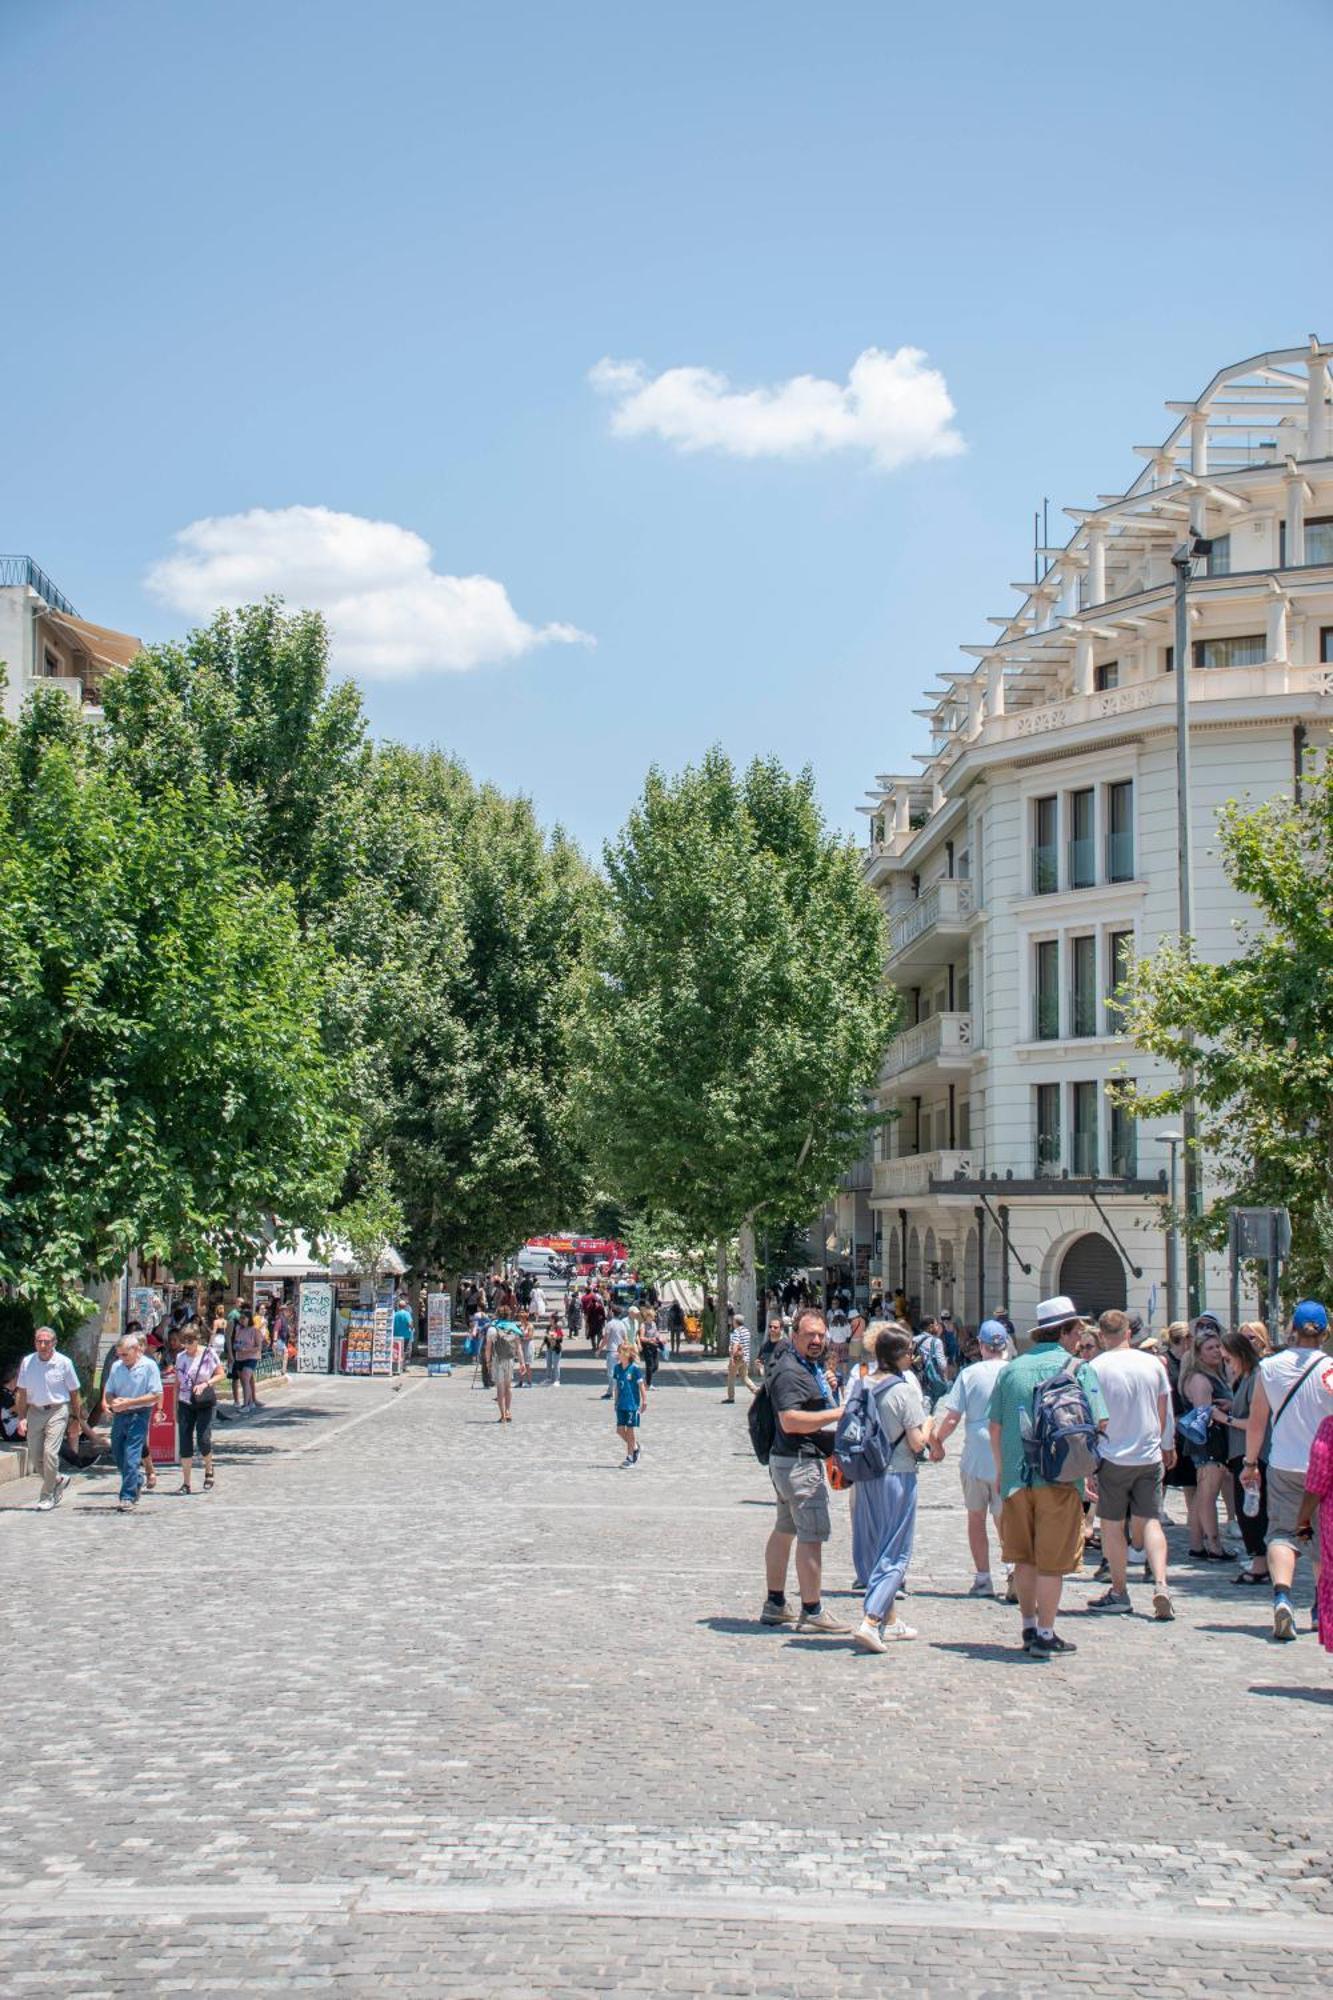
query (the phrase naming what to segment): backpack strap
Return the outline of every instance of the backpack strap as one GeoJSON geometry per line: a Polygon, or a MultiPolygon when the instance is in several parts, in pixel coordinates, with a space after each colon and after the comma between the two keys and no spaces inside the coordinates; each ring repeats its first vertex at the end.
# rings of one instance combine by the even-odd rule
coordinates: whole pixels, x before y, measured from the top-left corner
{"type": "Polygon", "coordinates": [[[1271,1430],[1275,1430],[1282,1415],[1298,1391],[1325,1357],[1321,1348],[1317,1349],[1310,1363],[1301,1373],[1288,1391],[1277,1411],[1271,1417],[1271,1430]]]}

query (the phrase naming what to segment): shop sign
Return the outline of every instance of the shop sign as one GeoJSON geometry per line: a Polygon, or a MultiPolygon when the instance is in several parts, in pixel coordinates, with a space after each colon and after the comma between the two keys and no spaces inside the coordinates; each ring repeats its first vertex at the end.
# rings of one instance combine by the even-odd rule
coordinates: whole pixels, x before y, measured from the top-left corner
{"type": "Polygon", "coordinates": [[[297,1372],[328,1373],[333,1312],[333,1293],[331,1284],[321,1281],[306,1281],[300,1287],[297,1326],[297,1372]]]}

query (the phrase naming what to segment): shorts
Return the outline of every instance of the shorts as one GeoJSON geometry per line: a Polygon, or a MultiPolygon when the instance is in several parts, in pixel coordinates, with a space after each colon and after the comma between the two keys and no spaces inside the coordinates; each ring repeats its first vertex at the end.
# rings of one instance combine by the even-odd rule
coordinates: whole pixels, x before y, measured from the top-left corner
{"type": "Polygon", "coordinates": [[[617,1408],[615,1414],[616,1428],[637,1428],[640,1424],[640,1412],[637,1407],[623,1409],[617,1408]]]}
{"type": "Polygon", "coordinates": [[[207,1456],[212,1450],[212,1429],[216,1403],[212,1402],[197,1406],[189,1402],[181,1402],[177,1408],[177,1418],[179,1450],[182,1461],[188,1464],[196,1447],[201,1455],[207,1456]]]}
{"type": "Polygon", "coordinates": [[[1076,1485],[1043,1485],[1019,1488],[1003,1499],[1000,1528],[1003,1557],[1006,1563],[1034,1566],[1041,1575],[1072,1574],[1081,1568],[1083,1540],[1083,1500],[1076,1485]]]}
{"type": "Polygon", "coordinates": [[[1296,1537],[1295,1528],[1305,1488],[1305,1473],[1275,1468],[1270,1464],[1267,1469],[1267,1498],[1268,1520],[1266,1542],[1270,1548],[1277,1542],[1299,1553],[1306,1548],[1316,1562],[1321,1559],[1318,1508],[1313,1518],[1311,1540],[1307,1543],[1296,1537]]]}
{"type": "Polygon", "coordinates": [[[257,1357],[237,1358],[233,1364],[231,1378],[233,1382],[238,1381],[245,1370],[255,1370],[257,1366],[257,1357]]]}
{"type": "Polygon", "coordinates": [[[960,1477],[966,1511],[977,1513],[988,1511],[998,1519],[1001,1509],[1001,1501],[996,1481],[977,1478],[962,1471],[960,1477]]]}
{"type": "Polygon", "coordinates": [[[1098,1465],[1096,1477],[1098,1491],[1097,1510],[1098,1518],[1103,1521],[1124,1522],[1127,1513],[1137,1519],[1148,1520],[1161,1518],[1164,1493],[1163,1468],[1161,1460],[1135,1465],[1122,1465],[1103,1459],[1098,1465]]]}
{"type": "Polygon", "coordinates": [[[503,1386],[512,1387],[514,1363],[512,1358],[503,1360],[493,1359],[490,1365],[492,1386],[498,1387],[503,1386]]]}
{"type": "Polygon", "coordinates": [[[822,1459],[775,1455],[770,1458],[769,1470],[777,1501],[776,1533],[795,1536],[800,1543],[823,1543],[829,1539],[831,1527],[828,1493],[822,1459]]]}

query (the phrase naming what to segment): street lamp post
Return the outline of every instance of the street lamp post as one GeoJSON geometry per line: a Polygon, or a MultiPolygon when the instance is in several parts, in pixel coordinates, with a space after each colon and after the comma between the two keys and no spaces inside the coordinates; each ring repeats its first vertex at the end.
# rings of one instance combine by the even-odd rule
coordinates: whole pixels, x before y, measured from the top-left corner
{"type": "MultiPolygon", "coordinates": [[[[1211,554],[1212,542],[1190,530],[1184,543],[1171,556],[1175,573],[1173,662],[1176,679],[1178,864],[1178,920],[1182,952],[1192,956],[1191,766],[1188,699],[1190,662],[1188,586],[1196,559],[1211,554]]],[[[1196,1226],[1202,1210],[1192,1058],[1188,1054],[1181,1073],[1184,1200],[1188,1309],[1191,1320],[1201,1312],[1204,1305],[1202,1263],[1196,1226]]],[[[1186,1049],[1193,1049],[1193,1031],[1185,1030],[1186,1049]]],[[[1174,1176],[1175,1153],[1171,1157],[1174,1176]]]]}
{"type": "Polygon", "coordinates": [[[1177,1219],[1177,1149],[1185,1143],[1183,1133],[1173,1132],[1159,1135],[1159,1142],[1169,1147],[1169,1219],[1166,1234],[1167,1325],[1175,1323],[1179,1317],[1179,1237],[1177,1219]]]}

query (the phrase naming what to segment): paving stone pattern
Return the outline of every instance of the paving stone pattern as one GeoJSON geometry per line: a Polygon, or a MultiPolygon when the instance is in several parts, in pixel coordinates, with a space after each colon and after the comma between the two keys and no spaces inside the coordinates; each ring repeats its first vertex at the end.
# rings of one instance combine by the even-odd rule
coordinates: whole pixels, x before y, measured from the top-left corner
{"type": "MultiPolygon", "coordinates": [[[[1311,1638],[1273,1647],[1264,1593],[1235,1589],[1229,1567],[1181,1567],[1175,1624],[1112,1617],[1086,1613],[1087,1581],[1066,1592],[1076,1659],[1033,1664],[1018,1651],[1016,1612],[964,1597],[970,1577],[955,1462],[925,1471],[909,1616],[923,1637],[883,1658],[757,1626],[769,1489],[746,1444],[743,1405],[722,1406],[718,1374],[695,1360],[665,1371],[648,1408],[640,1466],[624,1472],[600,1370],[581,1357],[560,1388],[518,1392],[509,1428],[464,1371],[447,1380],[291,1382],[258,1420],[225,1425],[216,1494],[176,1500],[169,1472],[133,1518],[117,1514],[112,1480],[88,1477],[54,1515],[36,1516],[28,1483],[0,1495],[0,1579],[11,1614],[3,1649],[13,1736],[0,1829],[0,1992],[62,1995],[242,1991],[739,1994],[1268,1992],[1324,1989],[1333,1946],[1329,1787],[1333,1666],[1311,1638]],[[53,1751],[28,1763],[21,1746],[49,1738],[53,1751]]],[[[842,1508],[826,1566],[827,1602],[852,1618],[849,1536],[842,1508]]]]}

